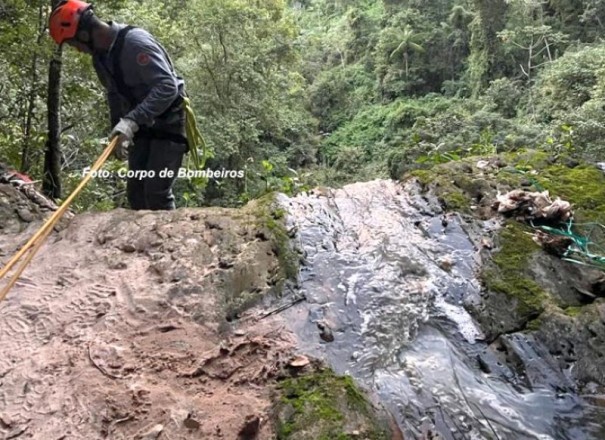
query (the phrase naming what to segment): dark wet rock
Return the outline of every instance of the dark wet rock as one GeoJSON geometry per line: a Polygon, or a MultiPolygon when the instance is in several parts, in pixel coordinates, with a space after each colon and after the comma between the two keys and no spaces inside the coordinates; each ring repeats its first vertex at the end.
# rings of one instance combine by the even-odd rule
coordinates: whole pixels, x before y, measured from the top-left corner
{"type": "Polygon", "coordinates": [[[568,308],[565,313],[549,312],[541,315],[535,336],[545,343],[551,354],[557,358],[561,364],[561,368],[568,370],[579,380],[579,386],[592,382],[599,384],[605,391],[605,300],[599,299],[593,304],[575,308],[568,308]]]}
{"type": "Polygon", "coordinates": [[[184,426],[190,430],[197,430],[199,429],[201,425],[199,421],[191,414],[188,414],[187,418],[183,421],[184,426]]]}
{"type": "Polygon", "coordinates": [[[256,415],[248,415],[245,420],[243,425],[238,434],[238,440],[253,440],[257,439],[260,427],[261,421],[260,417],[256,415]]]}
{"type": "Polygon", "coordinates": [[[479,353],[476,357],[478,365],[482,372],[489,374],[492,372],[490,367],[489,365],[479,353]]]}
{"type": "MultiPolygon", "coordinates": [[[[486,334],[488,341],[504,340],[516,332],[534,332],[530,345],[534,351],[542,347],[548,352],[540,361],[556,363],[552,368],[578,380],[577,386],[590,382],[605,385],[604,367],[605,347],[604,327],[598,312],[602,306],[598,299],[605,293],[605,285],[603,271],[571,263],[560,258],[570,243],[569,239],[554,236],[548,237],[521,223],[508,221],[503,229],[487,236],[474,238],[475,243],[485,239],[493,240],[493,249],[485,248],[481,254],[483,259],[482,280],[485,289],[479,302],[468,302],[468,306],[486,334]],[[537,246],[530,234],[537,234],[537,246]]],[[[507,167],[496,172],[489,167],[475,168],[476,159],[469,159],[468,164],[474,167],[473,175],[496,184],[501,193],[537,183],[549,191],[552,198],[559,197],[572,203],[576,222],[598,222],[605,211],[605,178],[598,168],[569,157],[557,158],[538,151],[506,156],[507,167]],[[528,178],[526,172],[532,172],[528,178]]],[[[447,164],[431,170],[422,170],[411,173],[424,183],[429,193],[445,200],[455,198],[455,203],[449,203],[450,209],[465,211],[477,199],[473,186],[465,184],[468,174],[465,166],[447,164]]],[[[470,234],[481,233],[473,224],[490,216],[494,218],[495,212],[480,209],[467,218],[470,234]]],[[[517,350],[517,362],[511,353],[506,361],[514,365],[526,363],[529,355],[523,350],[517,350]]],[[[485,194],[479,205],[495,199],[496,192],[489,183],[483,186],[485,194]]],[[[578,228],[577,233],[590,233],[587,229],[578,228]]],[[[603,235],[596,235],[595,239],[603,241],[603,235]]],[[[508,353],[516,352],[509,346],[508,353]]]]}
{"type": "Polygon", "coordinates": [[[124,243],[119,246],[120,251],[121,250],[127,253],[133,253],[137,251],[136,246],[130,243],[124,243]]]}
{"type": "Polygon", "coordinates": [[[305,269],[310,273],[302,278],[309,326],[324,318],[334,322],[340,336],[330,344],[312,342],[316,329],[303,328],[299,336],[314,350],[320,351],[335,367],[352,372],[358,379],[371,378],[385,402],[390,402],[402,432],[413,437],[421,425],[425,431],[449,435],[454,430],[480,438],[492,436],[489,427],[476,422],[486,417],[493,421],[499,437],[521,439],[539,435],[576,438],[578,434],[564,419],[571,414],[586,423],[578,438],[597,438],[599,412],[591,408],[579,395],[583,376],[598,384],[599,333],[590,325],[585,326],[597,344],[583,350],[576,347],[581,337],[568,326],[563,329],[570,341],[558,338],[558,346],[540,333],[552,316],[562,316],[571,320],[596,318],[580,318],[582,309],[596,305],[600,283],[587,275],[586,269],[560,259],[562,243],[535,243],[530,225],[502,218],[492,207],[497,194],[520,188],[522,182],[546,186],[553,196],[572,202],[580,220],[599,219],[605,184],[601,171],[582,164],[572,168],[548,160],[548,154],[529,152],[497,158],[471,158],[412,172],[398,191],[383,182],[357,183],[332,192],[330,198],[299,198],[289,200],[288,208],[296,219],[305,252],[305,269]],[[597,365],[575,372],[581,361],[580,351],[587,356],[586,365],[597,365]],[[457,308],[462,303],[476,320],[470,323],[466,312],[457,308]],[[428,410],[439,404],[442,414],[434,415],[428,410]],[[441,264],[451,255],[455,265],[441,264]],[[502,416],[502,407],[508,408],[509,416],[502,416]],[[443,213],[459,212],[455,217],[443,213]]]}
{"type": "Polygon", "coordinates": [[[317,326],[320,331],[320,337],[323,341],[328,342],[334,342],[335,338],[332,330],[330,326],[325,322],[321,321],[317,323],[317,326]]]}

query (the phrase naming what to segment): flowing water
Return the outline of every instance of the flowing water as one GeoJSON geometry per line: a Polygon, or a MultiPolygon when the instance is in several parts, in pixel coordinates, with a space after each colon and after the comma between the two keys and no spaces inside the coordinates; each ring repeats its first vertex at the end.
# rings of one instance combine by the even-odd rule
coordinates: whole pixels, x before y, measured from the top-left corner
{"type": "MultiPolygon", "coordinates": [[[[573,386],[569,378],[557,368],[546,350],[529,335],[515,334],[502,337],[505,344],[523,361],[523,374],[500,360],[497,351],[487,345],[481,331],[462,305],[480,301],[481,288],[476,276],[481,263],[476,248],[457,216],[443,216],[439,208],[426,201],[412,182],[405,187],[393,181],[379,180],[349,185],[327,195],[305,195],[279,200],[288,209],[290,226],[297,228],[298,245],[305,255],[300,277],[300,293],[305,295],[306,301],[286,311],[285,317],[300,339],[300,345],[305,352],[325,359],[337,372],[350,374],[376,393],[397,421],[406,439],[424,439],[436,432],[445,439],[605,439],[605,410],[592,407],[572,392],[573,386]]],[[[494,221],[481,226],[487,231],[499,227],[494,221]]]]}

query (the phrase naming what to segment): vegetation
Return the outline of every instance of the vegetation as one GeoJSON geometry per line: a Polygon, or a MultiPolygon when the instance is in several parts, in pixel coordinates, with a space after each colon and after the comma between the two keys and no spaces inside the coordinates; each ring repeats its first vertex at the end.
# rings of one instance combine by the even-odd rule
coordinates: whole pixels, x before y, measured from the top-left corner
{"type": "Polygon", "coordinates": [[[278,404],[276,426],[278,440],[304,440],[308,439],[329,440],[352,440],[356,438],[365,438],[369,440],[379,440],[388,439],[387,435],[375,418],[375,413],[371,405],[349,376],[340,377],[328,370],[324,370],[281,381],[280,386],[281,400],[278,404]]]}
{"type": "MultiPolygon", "coordinates": [[[[416,0],[273,0],[262,2],[243,0],[188,0],[184,2],[100,0],[95,6],[100,17],[146,27],[167,47],[187,86],[206,141],[214,152],[209,168],[246,170],[245,179],[211,179],[207,185],[196,186],[194,180],[179,179],[177,186],[180,206],[209,205],[238,206],[274,190],[292,194],[314,185],[334,185],[379,177],[400,177],[401,172],[478,154],[513,152],[523,148],[560,149],[571,136],[576,153],[589,160],[604,153],[605,47],[600,38],[605,20],[605,4],[600,0],[563,1],[515,0],[440,0],[428,3],[416,0]]],[[[93,72],[89,57],[68,48],[58,53],[47,34],[46,24],[52,0],[7,0],[0,7],[0,38],[4,49],[0,57],[0,152],[4,161],[42,181],[54,159],[45,155],[58,135],[61,149],[59,165],[63,188],[57,198],[65,197],[103,148],[109,128],[104,93],[93,72]],[[57,76],[50,66],[61,58],[60,133],[48,129],[54,107],[49,105],[57,76]]],[[[107,209],[125,205],[122,180],[96,181],[81,198],[77,209],[107,209]]]]}

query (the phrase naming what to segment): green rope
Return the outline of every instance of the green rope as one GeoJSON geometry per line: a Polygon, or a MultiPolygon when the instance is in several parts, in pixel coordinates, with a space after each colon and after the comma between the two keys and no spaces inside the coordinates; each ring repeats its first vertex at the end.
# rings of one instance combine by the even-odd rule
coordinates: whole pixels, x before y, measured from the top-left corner
{"type": "Polygon", "coordinates": [[[188,97],[184,97],[184,105],[186,116],[186,131],[189,150],[195,169],[200,170],[204,168],[206,160],[212,156],[212,154],[207,147],[207,145],[197,125],[196,117],[188,97]],[[200,154],[200,146],[201,148],[201,157],[200,154]]]}

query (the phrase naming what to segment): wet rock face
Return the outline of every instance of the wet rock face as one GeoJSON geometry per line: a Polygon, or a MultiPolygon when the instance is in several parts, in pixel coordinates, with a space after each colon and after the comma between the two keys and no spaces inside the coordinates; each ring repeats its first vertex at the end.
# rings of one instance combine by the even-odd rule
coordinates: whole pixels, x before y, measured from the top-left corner
{"type": "MultiPolygon", "coordinates": [[[[481,278],[484,288],[480,302],[466,305],[483,328],[489,342],[518,331],[535,332],[536,340],[545,345],[551,354],[561,361],[562,368],[582,384],[592,382],[605,386],[601,372],[605,348],[598,311],[599,298],[603,297],[603,271],[560,259],[570,242],[556,243],[546,238],[544,233],[530,227],[522,221],[505,220],[504,228],[494,231],[482,231],[475,226],[482,219],[496,216],[495,210],[485,210],[496,198],[496,188],[501,194],[524,187],[534,186],[540,191],[549,190],[551,198],[559,197],[571,203],[574,211],[574,232],[596,243],[604,243],[605,237],[600,226],[605,212],[605,174],[597,167],[566,158],[558,161],[541,152],[528,152],[508,156],[502,161],[506,166],[491,167],[492,160],[469,159],[465,165],[455,163],[412,173],[423,184],[429,198],[436,197],[446,204],[446,209],[460,209],[467,212],[468,229],[474,237],[488,236],[493,245],[482,250],[481,257],[484,262],[481,272],[481,278]],[[482,200],[478,202],[474,184],[469,182],[490,182],[482,200]],[[446,203],[455,195],[459,206],[446,203]]],[[[581,259],[581,255],[573,254],[570,258],[581,259]]],[[[512,217],[524,217],[517,212],[512,217]]]]}
{"type": "MultiPolygon", "coordinates": [[[[582,393],[589,392],[597,398],[603,387],[603,344],[600,315],[590,310],[599,310],[602,281],[597,272],[562,260],[556,252],[547,252],[532,240],[530,226],[501,217],[491,208],[498,190],[504,192],[521,184],[523,174],[514,172],[518,162],[531,160],[522,156],[501,161],[454,163],[440,169],[417,172],[400,187],[389,181],[358,183],[320,195],[310,194],[282,200],[305,256],[301,272],[301,290],[308,302],[285,313],[301,347],[311,354],[324,356],[337,371],[349,371],[360,381],[370,384],[394,415],[406,437],[436,432],[449,439],[455,430],[469,437],[517,439],[537,437],[591,439],[605,436],[604,412],[582,393]],[[333,332],[326,339],[325,322],[333,332]],[[440,414],[431,411],[437,404],[440,414]]],[[[567,185],[563,167],[547,170],[567,185]]],[[[542,158],[530,163],[554,166],[542,158]]]]}

